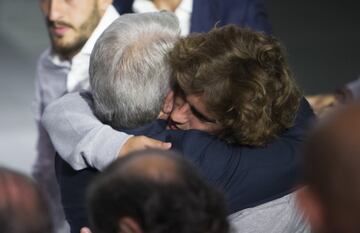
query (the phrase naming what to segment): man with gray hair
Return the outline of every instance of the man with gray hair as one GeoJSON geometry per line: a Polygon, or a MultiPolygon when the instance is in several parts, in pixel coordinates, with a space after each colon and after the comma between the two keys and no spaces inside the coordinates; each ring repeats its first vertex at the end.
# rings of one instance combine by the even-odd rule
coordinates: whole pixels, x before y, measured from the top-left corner
{"type": "MultiPolygon", "coordinates": [[[[96,115],[116,129],[120,129],[136,135],[147,135],[163,141],[172,142],[172,148],[183,153],[185,157],[195,164],[209,183],[225,192],[230,214],[251,207],[259,206],[259,209],[248,210],[246,215],[239,215],[234,218],[246,220],[237,222],[243,231],[256,231],[261,228],[271,232],[279,232],[290,227],[296,232],[303,230],[303,224],[288,226],[294,212],[291,200],[286,195],[292,192],[294,183],[298,180],[296,152],[305,132],[305,128],[312,116],[312,112],[306,105],[301,107],[294,126],[263,148],[253,148],[228,144],[211,135],[197,131],[165,131],[167,121],[156,120],[156,115],[163,119],[172,108],[171,82],[167,81],[164,85],[161,74],[166,73],[166,53],[177,39],[177,34],[164,35],[170,20],[174,22],[173,26],[177,26],[175,17],[168,13],[153,14],[127,15],[121,17],[105,31],[95,46],[91,59],[90,83],[94,93],[94,107],[96,115]],[[151,107],[161,106],[161,111],[151,111],[153,119],[148,118],[147,111],[137,110],[145,104],[157,101],[162,103],[151,107]],[[137,115],[131,126],[140,128],[127,130],[127,123],[121,120],[135,111],[137,115]],[[285,206],[286,210],[279,207],[274,215],[272,205],[267,205],[264,210],[260,205],[280,198],[274,205],[285,206]],[[277,212],[287,217],[278,222],[285,224],[274,224],[268,216],[279,218],[277,212]],[[166,87],[161,89],[152,88],[148,82],[156,82],[166,87]],[[257,215],[262,224],[253,224],[253,219],[249,215],[257,215]],[[112,59],[106,56],[113,53],[117,46],[124,48],[121,53],[116,50],[112,59]],[[96,74],[96,67],[101,67],[105,73],[96,74]],[[142,75],[134,77],[131,68],[142,75]],[[142,26],[147,24],[152,25],[154,22],[161,27],[142,26]],[[167,24],[162,24],[161,19],[167,19],[167,24]],[[161,66],[152,70],[152,64],[161,66]],[[151,92],[139,91],[143,89],[151,89],[151,92]],[[109,106],[116,104],[114,112],[109,106]],[[138,95],[129,97],[127,92],[138,95]],[[139,105],[132,103],[146,100],[139,105]],[[126,86],[121,90],[119,84],[126,86]],[[142,31],[146,30],[146,39],[142,31]],[[126,43],[131,38],[132,43],[126,43]],[[139,23],[142,29],[138,30],[139,23]],[[118,95],[123,96],[119,100],[118,95]]],[[[59,153],[71,166],[61,162],[58,168],[61,175],[60,183],[66,210],[80,216],[79,211],[69,208],[72,203],[82,204],[85,186],[94,173],[92,169],[84,169],[88,166],[102,170],[119,156],[119,145],[123,145],[124,139],[109,126],[105,126],[92,115],[92,101],[87,105],[81,97],[70,95],[48,107],[44,116],[44,122],[59,153]],[[77,150],[86,144],[86,149],[77,150]],[[70,175],[60,171],[70,171],[70,175]],[[83,170],[74,173],[73,169],[83,170]]],[[[74,232],[87,223],[85,219],[79,221],[75,219],[69,223],[74,226],[74,232]]]]}
{"type": "Polygon", "coordinates": [[[173,14],[162,12],[158,14],[126,15],[113,23],[106,32],[99,39],[91,56],[90,67],[90,83],[94,99],[95,109],[95,113],[102,121],[110,124],[116,129],[131,129],[142,126],[156,119],[162,109],[164,99],[171,89],[170,76],[170,67],[164,56],[173,46],[179,36],[179,29],[178,22],[173,14]]]}
{"type": "MultiPolygon", "coordinates": [[[[93,96],[91,97],[87,94],[81,94],[88,100],[93,97],[95,113],[101,120],[110,124],[114,129],[131,129],[149,124],[158,117],[160,112],[170,112],[172,107],[172,100],[170,76],[170,68],[165,58],[165,54],[170,50],[179,37],[179,30],[178,21],[173,13],[161,12],[160,13],[130,14],[122,16],[111,24],[100,37],[96,43],[90,58],[90,66],[89,71],[91,88],[93,96]]],[[[74,187],[86,187],[86,185],[80,185],[76,183],[88,180],[79,178],[67,178],[67,171],[57,157],[57,166],[64,209],[72,231],[78,233],[84,221],[85,213],[81,215],[77,206],[72,204],[79,202],[74,200],[82,200],[74,192],[74,187]]],[[[90,158],[85,156],[66,161],[76,168],[89,165],[102,171],[114,158],[90,158]]],[[[115,140],[123,140],[132,137],[127,135],[115,140]]],[[[60,149],[58,154],[63,155],[60,149]]],[[[104,137],[104,141],[110,139],[104,137]]]]}

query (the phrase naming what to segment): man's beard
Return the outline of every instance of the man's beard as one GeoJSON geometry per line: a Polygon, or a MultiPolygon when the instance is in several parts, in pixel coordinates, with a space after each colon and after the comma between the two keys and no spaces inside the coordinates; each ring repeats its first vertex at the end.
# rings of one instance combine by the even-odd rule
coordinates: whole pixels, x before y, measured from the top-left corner
{"type": "Polygon", "coordinates": [[[51,21],[47,20],[47,25],[49,29],[49,33],[53,52],[60,56],[61,58],[66,59],[70,59],[80,51],[87,41],[98,24],[101,18],[101,16],[98,10],[97,6],[94,6],[93,11],[81,26],[77,28],[70,23],[65,22],[61,21],[51,21]],[[50,28],[55,25],[60,26],[65,26],[69,28],[75,32],[75,34],[71,40],[64,43],[63,38],[58,38],[50,33],[50,28]]]}

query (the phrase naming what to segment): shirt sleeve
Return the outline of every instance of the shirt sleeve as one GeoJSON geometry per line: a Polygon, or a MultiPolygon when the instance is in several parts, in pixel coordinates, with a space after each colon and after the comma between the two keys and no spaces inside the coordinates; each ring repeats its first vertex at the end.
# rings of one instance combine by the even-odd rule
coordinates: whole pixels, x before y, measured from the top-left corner
{"type": "Polygon", "coordinates": [[[92,101],[88,94],[78,93],[72,93],[66,95],[49,105],[45,110],[41,120],[51,139],[56,150],[60,156],[76,170],[80,170],[89,166],[97,169],[102,170],[113,161],[117,158],[118,153],[128,138],[132,136],[115,130],[109,126],[102,123],[96,118],[91,108],[92,101]]]}
{"type": "Polygon", "coordinates": [[[35,96],[32,103],[32,109],[36,124],[37,130],[38,135],[36,143],[37,158],[34,163],[32,170],[33,177],[41,179],[39,177],[47,178],[51,173],[53,165],[53,159],[54,149],[52,145],[49,137],[47,133],[43,127],[40,121],[42,115],[44,110],[44,104],[42,96],[42,90],[41,86],[42,82],[40,73],[47,53],[46,50],[41,56],[38,62],[37,67],[37,71],[35,81],[35,96]]]}

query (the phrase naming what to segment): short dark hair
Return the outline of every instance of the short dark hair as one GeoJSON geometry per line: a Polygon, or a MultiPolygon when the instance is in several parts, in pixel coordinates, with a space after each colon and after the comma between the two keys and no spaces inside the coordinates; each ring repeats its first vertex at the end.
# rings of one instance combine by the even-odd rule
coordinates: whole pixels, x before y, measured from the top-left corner
{"type": "Polygon", "coordinates": [[[191,165],[182,158],[172,152],[152,150],[148,151],[136,152],[116,161],[94,180],[89,189],[88,196],[89,217],[94,233],[119,233],[119,220],[123,217],[129,217],[134,219],[139,225],[145,233],[205,233],[224,233],[228,232],[229,227],[226,216],[227,214],[223,197],[219,192],[215,190],[203,181],[191,165]],[[176,167],[175,171],[171,171],[176,173],[176,179],[157,180],[148,176],[126,171],[126,165],[138,158],[142,158],[151,154],[164,157],[172,161],[176,167]]]}
{"type": "Polygon", "coordinates": [[[0,167],[0,233],[49,233],[53,232],[53,228],[51,214],[45,198],[38,187],[31,179],[24,175],[15,171],[6,168],[0,167]]]}
{"type": "Polygon", "coordinates": [[[180,40],[169,54],[169,58],[173,71],[172,76],[186,95],[193,94],[201,96],[208,111],[213,113],[222,128],[218,135],[228,141],[245,145],[262,146],[274,138],[285,129],[291,127],[300,104],[301,94],[291,73],[282,48],[278,40],[273,37],[232,25],[214,29],[208,33],[194,34],[180,40]]]}

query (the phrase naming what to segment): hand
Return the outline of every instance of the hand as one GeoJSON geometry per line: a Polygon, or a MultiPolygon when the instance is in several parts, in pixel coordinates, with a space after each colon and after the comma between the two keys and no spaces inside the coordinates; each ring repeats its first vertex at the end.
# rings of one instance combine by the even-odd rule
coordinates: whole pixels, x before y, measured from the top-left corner
{"type": "Polygon", "coordinates": [[[339,104],[339,101],[336,95],[334,94],[325,94],[323,95],[318,95],[306,96],[306,100],[307,99],[314,110],[315,114],[319,116],[320,117],[324,115],[335,106],[339,104]]]}
{"type": "Polygon", "coordinates": [[[155,149],[167,150],[171,148],[171,143],[168,143],[157,140],[144,136],[134,136],[130,138],[129,138],[123,146],[118,155],[118,157],[121,157],[131,152],[137,151],[140,150],[152,148],[155,149]]]}
{"type": "Polygon", "coordinates": [[[80,233],[92,233],[90,229],[86,227],[82,227],[80,230],[80,233]]]}

